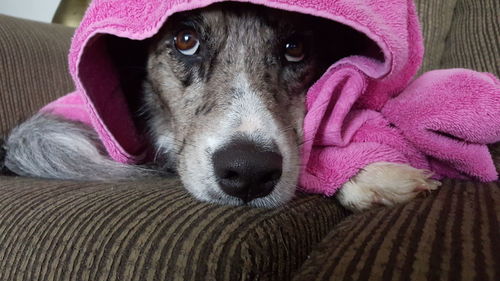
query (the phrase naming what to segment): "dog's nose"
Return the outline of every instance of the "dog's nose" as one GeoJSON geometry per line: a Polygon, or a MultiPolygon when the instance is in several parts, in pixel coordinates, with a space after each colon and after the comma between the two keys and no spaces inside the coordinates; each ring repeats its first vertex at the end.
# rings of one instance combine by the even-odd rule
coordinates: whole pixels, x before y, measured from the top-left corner
{"type": "Polygon", "coordinates": [[[214,152],[212,159],[216,176],[221,188],[226,194],[240,198],[246,203],[254,199],[266,196],[272,192],[275,186],[280,180],[282,172],[282,157],[278,152],[267,151],[263,148],[247,141],[235,141],[214,152]]]}

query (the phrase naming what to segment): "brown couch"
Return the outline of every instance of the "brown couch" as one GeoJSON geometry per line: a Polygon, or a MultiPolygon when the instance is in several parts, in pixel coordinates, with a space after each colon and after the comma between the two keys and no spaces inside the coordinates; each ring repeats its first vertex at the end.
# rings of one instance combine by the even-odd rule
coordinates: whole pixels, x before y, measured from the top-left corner
{"type": "MultiPolygon", "coordinates": [[[[340,206],[335,199],[312,195],[298,194],[296,199],[280,209],[261,209],[221,206],[197,202],[184,191],[178,179],[155,179],[146,181],[109,183],[60,181],[0,176],[0,281],[23,280],[62,281],[69,280],[351,280],[500,280],[500,183],[483,184],[447,179],[442,188],[428,196],[394,208],[381,208],[353,216],[340,206]]],[[[73,30],[65,27],[22,20],[0,15],[0,134],[6,134],[17,123],[36,111],[44,104],[70,91],[73,86],[66,72],[66,55],[73,30]]],[[[453,67],[465,67],[499,74],[499,12],[497,0],[419,0],[417,4],[422,19],[427,51],[423,70],[453,67]]],[[[500,156],[500,147],[491,147],[500,156]]]]}

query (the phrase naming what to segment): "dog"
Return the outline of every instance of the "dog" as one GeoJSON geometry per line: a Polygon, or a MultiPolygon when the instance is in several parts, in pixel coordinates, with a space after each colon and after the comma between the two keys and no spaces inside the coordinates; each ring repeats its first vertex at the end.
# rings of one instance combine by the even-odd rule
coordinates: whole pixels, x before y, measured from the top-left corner
{"type": "MultiPolygon", "coordinates": [[[[155,150],[153,164],[144,166],[119,164],[108,157],[96,133],[85,125],[43,113],[38,114],[14,129],[6,140],[4,160],[6,169],[18,175],[48,178],[84,180],[112,180],[137,179],[177,172],[188,191],[199,200],[223,204],[262,207],[276,207],[290,200],[296,191],[300,168],[299,153],[302,142],[306,92],[334,62],[344,57],[362,53],[360,42],[367,39],[345,26],[310,16],[247,4],[224,3],[171,16],[158,34],[137,46],[145,55],[135,63],[116,59],[123,76],[128,89],[140,88],[142,95],[137,107],[136,120],[148,135],[155,150]],[[348,38],[342,42],[335,42],[332,38],[348,38]]],[[[428,172],[405,165],[392,163],[375,163],[368,166],[343,186],[337,196],[342,205],[354,211],[364,210],[379,205],[391,205],[410,200],[421,192],[436,189],[440,182],[431,180],[428,172]]],[[[124,43],[119,39],[109,39],[109,45],[124,43]]]]}

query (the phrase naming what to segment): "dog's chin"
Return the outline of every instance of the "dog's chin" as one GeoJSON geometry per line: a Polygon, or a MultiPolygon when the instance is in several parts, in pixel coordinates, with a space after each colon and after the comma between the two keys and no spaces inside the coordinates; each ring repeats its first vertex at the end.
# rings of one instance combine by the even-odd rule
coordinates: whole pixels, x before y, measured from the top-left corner
{"type": "Polygon", "coordinates": [[[296,184],[290,184],[281,181],[270,194],[264,197],[258,198],[246,203],[241,199],[225,194],[216,184],[214,189],[207,186],[202,189],[198,188],[195,190],[186,185],[188,190],[196,199],[200,201],[222,205],[237,206],[247,206],[261,208],[277,208],[289,202],[294,196],[296,188],[296,184]]]}
{"type": "Polygon", "coordinates": [[[299,170],[295,160],[287,154],[284,158],[284,162],[288,164],[283,167],[284,169],[280,180],[271,193],[264,197],[257,198],[245,203],[242,199],[226,194],[218,184],[213,170],[210,166],[209,158],[205,157],[202,153],[197,156],[188,158],[188,161],[181,161],[178,173],[185,188],[196,200],[224,205],[243,206],[241,205],[263,208],[276,208],[288,202],[294,197],[298,182],[299,170]]]}

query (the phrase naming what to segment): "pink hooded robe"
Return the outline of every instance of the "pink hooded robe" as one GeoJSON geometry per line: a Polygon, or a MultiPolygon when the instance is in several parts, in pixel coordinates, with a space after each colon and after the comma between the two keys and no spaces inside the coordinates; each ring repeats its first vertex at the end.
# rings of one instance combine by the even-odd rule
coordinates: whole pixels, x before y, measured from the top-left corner
{"type": "MultiPolygon", "coordinates": [[[[307,112],[304,122],[304,143],[301,148],[302,168],[299,185],[303,191],[331,195],[362,168],[371,163],[383,161],[408,164],[414,167],[433,171],[437,178],[446,176],[490,181],[497,180],[497,172],[486,144],[500,141],[500,82],[494,75],[460,69],[433,71],[412,82],[414,76],[420,67],[423,55],[423,41],[413,0],[250,0],[245,2],[322,17],[347,25],[364,34],[374,42],[383,56],[383,60],[367,56],[351,56],[336,62],[310,89],[307,96],[307,112]]],[[[134,125],[129,108],[121,90],[117,72],[108,55],[104,38],[109,35],[134,40],[143,40],[154,36],[169,17],[175,13],[204,7],[222,1],[204,0],[94,0],[74,36],[69,56],[70,72],[75,82],[76,90],[44,107],[42,111],[85,123],[94,128],[100,137],[110,157],[122,163],[137,164],[145,160],[148,150],[147,142],[134,125]]]]}

